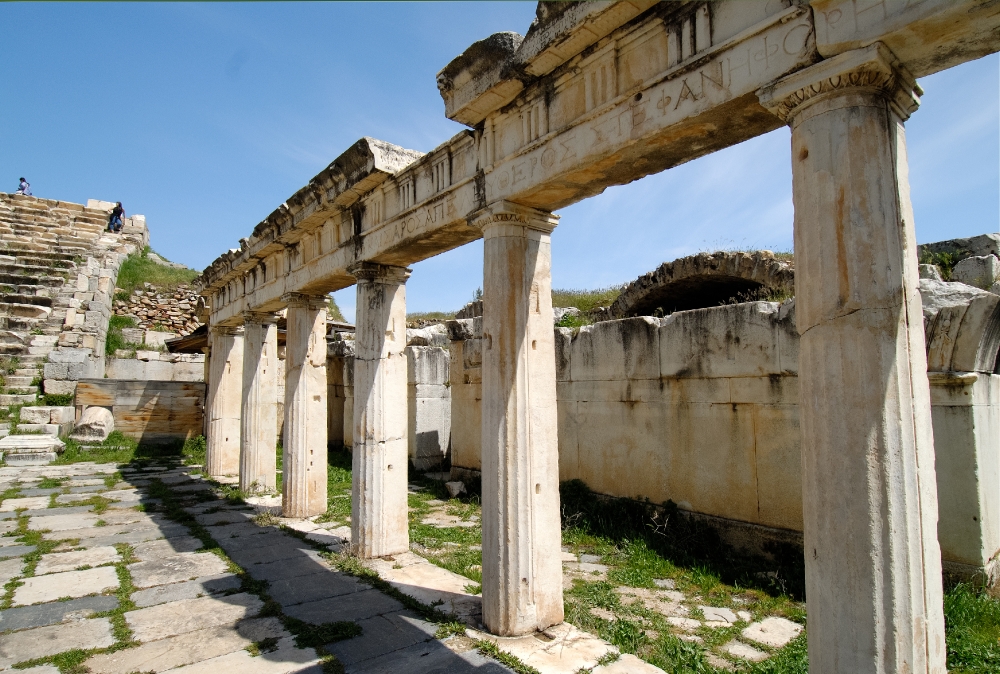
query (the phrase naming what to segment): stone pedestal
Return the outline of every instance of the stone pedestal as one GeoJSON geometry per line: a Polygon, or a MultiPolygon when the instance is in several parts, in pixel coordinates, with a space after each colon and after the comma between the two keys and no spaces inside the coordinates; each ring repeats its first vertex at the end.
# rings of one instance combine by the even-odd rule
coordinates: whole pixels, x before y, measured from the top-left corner
{"type": "Polygon", "coordinates": [[[409,269],[362,262],[348,269],[357,279],[357,306],[354,367],[352,521],[352,547],[355,554],[363,558],[373,558],[405,552],[409,549],[407,488],[408,446],[405,282],[410,273],[409,269]]]}
{"type": "Polygon", "coordinates": [[[326,359],[327,355],[326,330],[326,297],[291,294],[282,297],[287,305],[285,410],[282,511],[285,517],[302,518],[324,513],[327,509],[326,359]]]}
{"type": "Polygon", "coordinates": [[[277,387],[277,315],[249,313],[244,316],[244,345],[241,428],[240,489],[248,493],[272,492],[276,486],[277,387]]]}
{"type": "Polygon", "coordinates": [[[211,476],[236,475],[240,468],[240,423],[243,362],[243,328],[219,326],[211,328],[211,355],[206,408],[208,432],[205,470],[211,476]]]}
{"type": "Polygon", "coordinates": [[[810,673],[824,673],[945,672],[945,655],[940,552],[936,534],[937,502],[928,381],[912,209],[910,203],[903,122],[918,105],[919,87],[881,44],[831,58],[758,91],[763,104],[791,123],[798,330],[801,336],[800,365],[804,535],[808,608],[810,673]]]}
{"type": "Polygon", "coordinates": [[[474,222],[484,232],[484,302],[482,346],[482,428],[483,620],[491,633],[510,637],[543,629],[563,621],[560,512],[559,505],[555,353],[552,323],[550,234],[558,221],[555,215],[500,201],[487,208],[474,222]]]}

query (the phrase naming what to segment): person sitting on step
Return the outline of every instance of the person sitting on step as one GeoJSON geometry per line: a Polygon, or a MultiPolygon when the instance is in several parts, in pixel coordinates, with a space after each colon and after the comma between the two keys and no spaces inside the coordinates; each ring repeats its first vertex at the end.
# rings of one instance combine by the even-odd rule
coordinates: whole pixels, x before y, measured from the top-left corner
{"type": "Polygon", "coordinates": [[[30,185],[23,176],[19,180],[19,184],[18,188],[15,193],[20,195],[31,196],[32,194],[30,189],[30,185]]]}
{"type": "Polygon", "coordinates": [[[123,225],[123,219],[125,216],[124,210],[121,202],[117,202],[110,215],[108,230],[110,232],[118,233],[121,232],[123,225]]]}

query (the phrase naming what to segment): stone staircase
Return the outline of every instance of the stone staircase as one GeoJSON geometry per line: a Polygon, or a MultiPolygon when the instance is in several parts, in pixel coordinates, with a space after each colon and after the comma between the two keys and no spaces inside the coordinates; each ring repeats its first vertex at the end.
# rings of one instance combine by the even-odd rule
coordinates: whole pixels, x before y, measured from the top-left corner
{"type": "Polygon", "coordinates": [[[106,233],[107,211],[78,204],[0,193],[0,371],[4,378],[0,407],[22,404],[34,404],[40,391],[41,370],[51,351],[57,347],[71,309],[75,315],[88,300],[80,295],[89,289],[80,287],[81,267],[96,258],[101,259],[109,250],[120,250],[127,240],[135,241],[137,232],[145,237],[145,225],[127,223],[124,234],[106,233]]]}

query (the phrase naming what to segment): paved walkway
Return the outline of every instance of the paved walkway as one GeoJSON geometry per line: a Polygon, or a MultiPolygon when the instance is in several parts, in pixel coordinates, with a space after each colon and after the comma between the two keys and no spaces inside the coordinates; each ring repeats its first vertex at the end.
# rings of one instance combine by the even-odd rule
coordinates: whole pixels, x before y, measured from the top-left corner
{"type": "MultiPolygon", "coordinates": [[[[118,674],[172,670],[186,674],[237,671],[241,674],[283,674],[293,672],[498,673],[512,670],[477,653],[474,640],[462,635],[434,638],[440,627],[388,594],[353,576],[337,570],[322,555],[322,546],[340,547],[338,537],[321,531],[304,540],[276,527],[277,519],[227,502],[189,469],[154,466],[142,471],[118,470],[114,465],[78,464],[0,470],[0,490],[6,490],[0,509],[0,581],[6,584],[0,614],[0,670],[30,663],[29,674],[56,674],[52,662],[65,668],[81,663],[95,674],[118,674]],[[215,543],[224,554],[212,554],[215,543]]],[[[383,562],[391,570],[431,566],[414,554],[396,562],[383,562]]],[[[409,593],[438,598],[440,592],[417,588],[409,593]]],[[[475,614],[479,604],[473,600],[464,613],[475,614]]]]}

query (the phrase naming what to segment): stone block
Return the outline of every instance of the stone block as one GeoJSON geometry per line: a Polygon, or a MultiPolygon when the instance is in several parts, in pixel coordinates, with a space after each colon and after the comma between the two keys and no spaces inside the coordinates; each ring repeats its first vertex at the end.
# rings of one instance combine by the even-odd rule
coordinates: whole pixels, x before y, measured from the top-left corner
{"type": "Polygon", "coordinates": [[[143,608],[165,603],[195,598],[239,589],[242,582],[240,578],[234,574],[228,573],[201,577],[191,580],[153,587],[133,593],[131,597],[137,607],[143,608]]]}
{"type": "Polygon", "coordinates": [[[1000,259],[993,255],[985,255],[968,257],[958,262],[953,268],[951,280],[967,284],[987,291],[1000,277],[1000,259]]]}
{"type": "Polygon", "coordinates": [[[88,363],[69,363],[67,367],[67,378],[69,379],[78,380],[87,377],[90,373],[90,367],[88,363]]]}
{"type": "Polygon", "coordinates": [[[60,602],[54,602],[37,606],[19,607],[0,611],[0,630],[4,631],[25,629],[50,625],[68,621],[77,621],[97,613],[112,610],[118,607],[118,599],[114,596],[101,595],[60,602]]]}
{"type": "Polygon", "coordinates": [[[151,561],[186,552],[193,552],[202,548],[202,543],[199,539],[191,536],[180,537],[138,544],[134,547],[133,556],[140,561],[151,561]]]}
{"type": "Polygon", "coordinates": [[[10,435],[0,439],[0,452],[3,452],[8,462],[14,455],[21,454],[56,453],[61,453],[66,445],[56,437],[48,435],[10,435]]]}
{"type": "Polygon", "coordinates": [[[85,513],[59,514],[62,509],[52,508],[47,511],[51,513],[44,516],[31,517],[28,526],[29,530],[37,531],[48,530],[54,532],[93,527],[99,519],[99,516],[85,513]]]}
{"type": "Polygon", "coordinates": [[[114,567],[100,567],[92,569],[51,574],[44,576],[39,576],[23,579],[23,584],[14,591],[13,605],[25,605],[53,601],[66,597],[76,598],[113,589],[118,587],[118,578],[114,567]]]}
{"type": "Polygon", "coordinates": [[[158,348],[164,346],[166,341],[177,337],[177,334],[172,332],[163,332],[161,331],[145,330],[145,345],[158,348]]]}
{"type": "Polygon", "coordinates": [[[50,423],[51,415],[54,408],[43,406],[23,406],[20,415],[21,422],[29,424],[46,424],[50,423]]]}
{"type": "Polygon", "coordinates": [[[147,379],[146,372],[147,363],[139,360],[133,359],[114,358],[108,361],[106,372],[109,379],[128,380],[142,381],[147,379]]]}
{"type": "Polygon", "coordinates": [[[255,615],[264,604],[256,597],[243,593],[220,597],[204,597],[167,603],[126,613],[125,617],[137,640],[145,642],[233,623],[255,615]]]}
{"type": "Polygon", "coordinates": [[[46,495],[45,497],[11,498],[5,499],[0,506],[0,512],[10,512],[16,510],[24,509],[47,508],[49,504],[49,499],[46,495]]]}
{"type": "Polygon", "coordinates": [[[65,363],[69,364],[76,363],[86,363],[92,354],[89,349],[60,348],[52,351],[49,355],[49,363],[65,363]]]}
{"type": "Polygon", "coordinates": [[[106,618],[97,618],[63,624],[37,628],[0,636],[0,668],[10,668],[13,664],[77,649],[85,650],[110,647],[115,642],[110,621],[106,618]]]}
{"type": "Polygon", "coordinates": [[[50,408],[50,423],[57,424],[71,423],[75,421],[75,408],[71,406],[55,406],[50,408]]]}
{"type": "Polygon", "coordinates": [[[321,671],[321,663],[313,648],[300,649],[295,646],[292,638],[288,637],[279,640],[275,650],[259,657],[251,656],[246,650],[240,650],[188,666],[182,669],[183,674],[216,674],[221,671],[233,671],[242,674],[288,674],[295,672],[311,673],[321,671]]]}
{"type": "Polygon", "coordinates": [[[136,359],[143,361],[159,361],[161,355],[159,351],[149,350],[136,350],[136,359]]]}
{"type": "Polygon", "coordinates": [[[43,373],[46,380],[65,380],[68,376],[68,363],[49,362],[44,365],[43,373]]]}
{"type": "Polygon", "coordinates": [[[780,617],[770,617],[754,623],[743,630],[740,637],[771,648],[782,648],[799,635],[803,629],[802,625],[780,617]]]}
{"type": "Polygon", "coordinates": [[[396,600],[377,590],[369,589],[350,595],[351,602],[345,602],[341,597],[334,597],[287,607],[285,611],[288,615],[313,624],[342,621],[355,621],[390,612],[402,610],[403,606],[396,600]]]}
{"type": "MultiPolygon", "coordinates": [[[[71,571],[81,566],[89,566],[94,567],[110,563],[116,563],[120,561],[120,555],[114,547],[107,546],[86,549],[61,553],[55,553],[42,556],[35,570],[35,575],[39,576],[52,573],[71,571]]],[[[1,624],[0,629],[4,629],[1,624]]]]}
{"type": "Polygon", "coordinates": [[[146,332],[140,328],[123,328],[121,331],[122,336],[125,341],[129,343],[138,345],[142,344],[146,332]]]}
{"type": "Polygon", "coordinates": [[[133,564],[130,569],[135,587],[140,588],[145,588],[188,580],[195,577],[222,574],[228,571],[228,566],[222,559],[212,553],[202,553],[190,552],[176,554],[158,559],[133,564]]]}
{"type": "MultiPolygon", "coordinates": [[[[71,395],[75,394],[77,382],[68,380],[50,379],[46,378],[43,383],[43,389],[45,393],[56,395],[71,395]]],[[[46,372],[48,368],[50,364],[46,364],[46,372]]]]}
{"type": "Polygon", "coordinates": [[[150,381],[172,381],[174,372],[175,365],[170,362],[152,361],[146,363],[146,379],[150,381]]]}
{"type": "Polygon", "coordinates": [[[242,650],[254,642],[287,636],[278,619],[274,618],[243,620],[235,626],[218,626],[143,644],[138,647],[95,656],[86,661],[87,668],[94,674],[126,674],[139,671],[164,671],[200,662],[242,650]]]}
{"type": "Polygon", "coordinates": [[[602,322],[589,326],[584,326],[572,341],[570,360],[570,376],[573,381],[631,379],[659,379],[660,374],[658,330],[659,320],[647,317],[602,322]]]}

